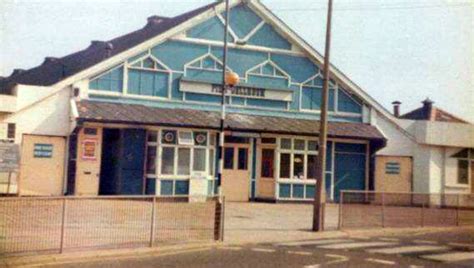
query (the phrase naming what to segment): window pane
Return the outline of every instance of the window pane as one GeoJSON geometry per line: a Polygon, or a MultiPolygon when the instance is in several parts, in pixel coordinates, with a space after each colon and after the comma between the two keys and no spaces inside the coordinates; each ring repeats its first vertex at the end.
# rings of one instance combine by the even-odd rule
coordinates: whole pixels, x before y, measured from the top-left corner
{"type": "Polygon", "coordinates": [[[293,177],[302,178],[304,177],[304,155],[302,154],[295,154],[294,156],[293,165],[294,163],[293,170],[293,177]]]}
{"type": "Polygon", "coordinates": [[[148,142],[157,142],[157,132],[155,131],[149,131],[148,134],[148,142]]]}
{"type": "Polygon", "coordinates": [[[307,179],[316,179],[316,169],[315,171],[316,166],[317,156],[313,155],[308,155],[307,173],[307,179]]]}
{"type": "Polygon", "coordinates": [[[262,144],[275,144],[276,142],[276,138],[262,138],[261,141],[262,144]]]}
{"type": "Polygon", "coordinates": [[[146,171],[147,169],[147,174],[155,174],[156,170],[156,146],[148,146],[147,151],[147,166],[146,171]]]}
{"type": "Polygon", "coordinates": [[[234,148],[224,148],[224,169],[233,169],[234,155],[234,148]]]}
{"type": "Polygon", "coordinates": [[[194,155],[193,170],[196,171],[205,171],[206,165],[206,149],[199,149],[195,148],[194,151],[194,155]]]}
{"type": "Polygon", "coordinates": [[[274,176],[273,172],[274,166],[274,150],[272,149],[264,149],[262,150],[261,173],[261,177],[268,178],[273,178],[274,176]]]}
{"type": "Polygon", "coordinates": [[[291,139],[281,139],[281,148],[284,149],[291,149],[292,147],[291,139]]]}
{"type": "Polygon", "coordinates": [[[209,153],[209,173],[210,175],[214,175],[215,169],[215,164],[214,162],[215,154],[214,150],[210,150],[209,153]]]}
{"type": "Polygon", "coordinates": [[[244,148],[239,148],[238,151],[238,169],[241,170],[247,170],[248,168],[248,149],[244,148]]]}
{"type": "Polygon", "coordinates": [[[190,173],[190,149],[188,148],[179,148],[178,151],[178,175],[189,175],[190,173]]]}
{"type": "Polygon", "coordinates": [[[290,178],[290,154],[283,153],[285,154],[281,154],[280,159],[280,178],[290,178]]]}
{"type": "Polygon", "coordinates": [[[308,150],[311,151],[317,151],[318,149],[318,142],[316,141],[308,141],[308,150]]]}
{"type": "Polygon", "coordinates": [[[216,143],[216,134],[212,134],[210,135],[210,139],[209,141],[210,145],[214,146],[216,143]]]}
{"type": "Polygon", "coordinates": [[[295,140],[294,145],[294,149],[297,150],[305,150],[305,141],[303,140],[295,140]]]}
{"type": "Polygon", "coordinates": [[[469,183],[468,176],[468,163],[470,163],[466,160],[459,160],[458,163],[458,183],[461,184],[467,184],[469,183]]]}
{"type": "Polygon", "coordinates": [[[166,174],[170,175],[174,174],[174,158],[175,148],[165,147],[162,149],[162,155],[161,164],[162,162],[161,169],[161,174],[166,174]]]}

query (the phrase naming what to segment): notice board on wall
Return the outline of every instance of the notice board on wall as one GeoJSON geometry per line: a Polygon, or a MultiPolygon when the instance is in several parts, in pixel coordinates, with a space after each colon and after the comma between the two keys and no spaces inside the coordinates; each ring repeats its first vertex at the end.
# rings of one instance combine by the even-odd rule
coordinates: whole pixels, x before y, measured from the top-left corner
{"type": "Polygon", "coordinates": [[[20,154],[19,145],[17,144],[5,142],[0,142],[0,172],[14,172],[18,170],[19,168],[20,154]]]}

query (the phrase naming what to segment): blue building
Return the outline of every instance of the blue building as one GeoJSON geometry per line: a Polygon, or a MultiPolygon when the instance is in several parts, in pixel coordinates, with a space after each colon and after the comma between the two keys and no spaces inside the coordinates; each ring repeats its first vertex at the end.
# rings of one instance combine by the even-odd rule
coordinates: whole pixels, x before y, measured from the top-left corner
{"type": "MultiPolygon", "coordinates": [[[[93,41],[88,48],[62,58],[49,58],[40,66],[0,80],[0,88],[6,94],[18,84],[32,85],[69,91],[71,95],[60,101],[68,103],[72,119],[69,123],[67,159],[64,164],[65,188],[69,194],[84,195],[110,194],[176,196],[185,196],[197,194],[211,195],[216,193],[217,147],[220,113],[224,24],[224,3],[219,1],[173,18],[155,16],[148,18],[148,23],[141,29],[109,41],[93,41]]],[[[231,0],[228,69],[238,74],[241,82],[226,97],[227,110],[222,189],[228,200],[243,201],[253,200],[300,201],[313,199],[317,176],[314,172],[318,150],[318,136],[322,83],[322,56],[258,1],[231,0]]],[[[325,177],[328,199],[337,200],[341,189],[373,190],[374,180],[374,153],[385,146],[386,140],[374,123],[375,114],[386,114],[382,107],[336,68],[332,66],[329,96],[329,131],[328,158],[325,177]]]]}

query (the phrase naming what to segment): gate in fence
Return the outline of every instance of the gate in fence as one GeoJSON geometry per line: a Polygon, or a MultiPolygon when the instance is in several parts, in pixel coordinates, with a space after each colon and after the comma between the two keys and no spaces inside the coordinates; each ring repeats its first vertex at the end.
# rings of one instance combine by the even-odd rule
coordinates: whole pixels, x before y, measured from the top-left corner
{"type": "Polygon", "coordinates": [[[451,226],[474,225],[474,195],[448,194],[395,193],[391,192],[351,191],[341,191],[339,209],[339,229],[364,228],[407,227],[451,226]]]}
{"type": "Polygon", "coordinates": [[[95,249],[151,247],[164,243],[223,240],[224,197],[209,197],[203,202],[188,202],[188,198],[170,198],[143,196],[112,197],[34,197],[0,198],[0,255],[23,253],[61,253],[65,251],[95,249]]]}

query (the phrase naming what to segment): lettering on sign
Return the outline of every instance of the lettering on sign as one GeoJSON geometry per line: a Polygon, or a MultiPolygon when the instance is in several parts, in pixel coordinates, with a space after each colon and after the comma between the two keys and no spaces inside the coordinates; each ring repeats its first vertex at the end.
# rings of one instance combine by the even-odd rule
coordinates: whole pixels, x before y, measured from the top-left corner
{"type": "MultiPolygon", "coordinates": [[[[238,86],[236,87],[231,88],[230,93],[232,95],[244,96],[255,97],[260,97],[264,98],[266,90],[262,88],[259,88],[247,87],[238,86]]],[[[222,93],[222,86],[220,85],[213,84],[212,87],[212,93],[222,93]]]]}
{"type": "Polygon", "coordinates": [[[19,166],[20,156],[19,146],[18,144],[10,143],[0,142],[0,172],[13,172],[17,170],[18,170],[19,166]]]}
{"type": "Polygon", "coordinates": [[[37,158],[52,158],[53,152],[53,145],[51,144],[43,144],[37,143],[35,144],[34,145],[34,157],[37,158]]]}

